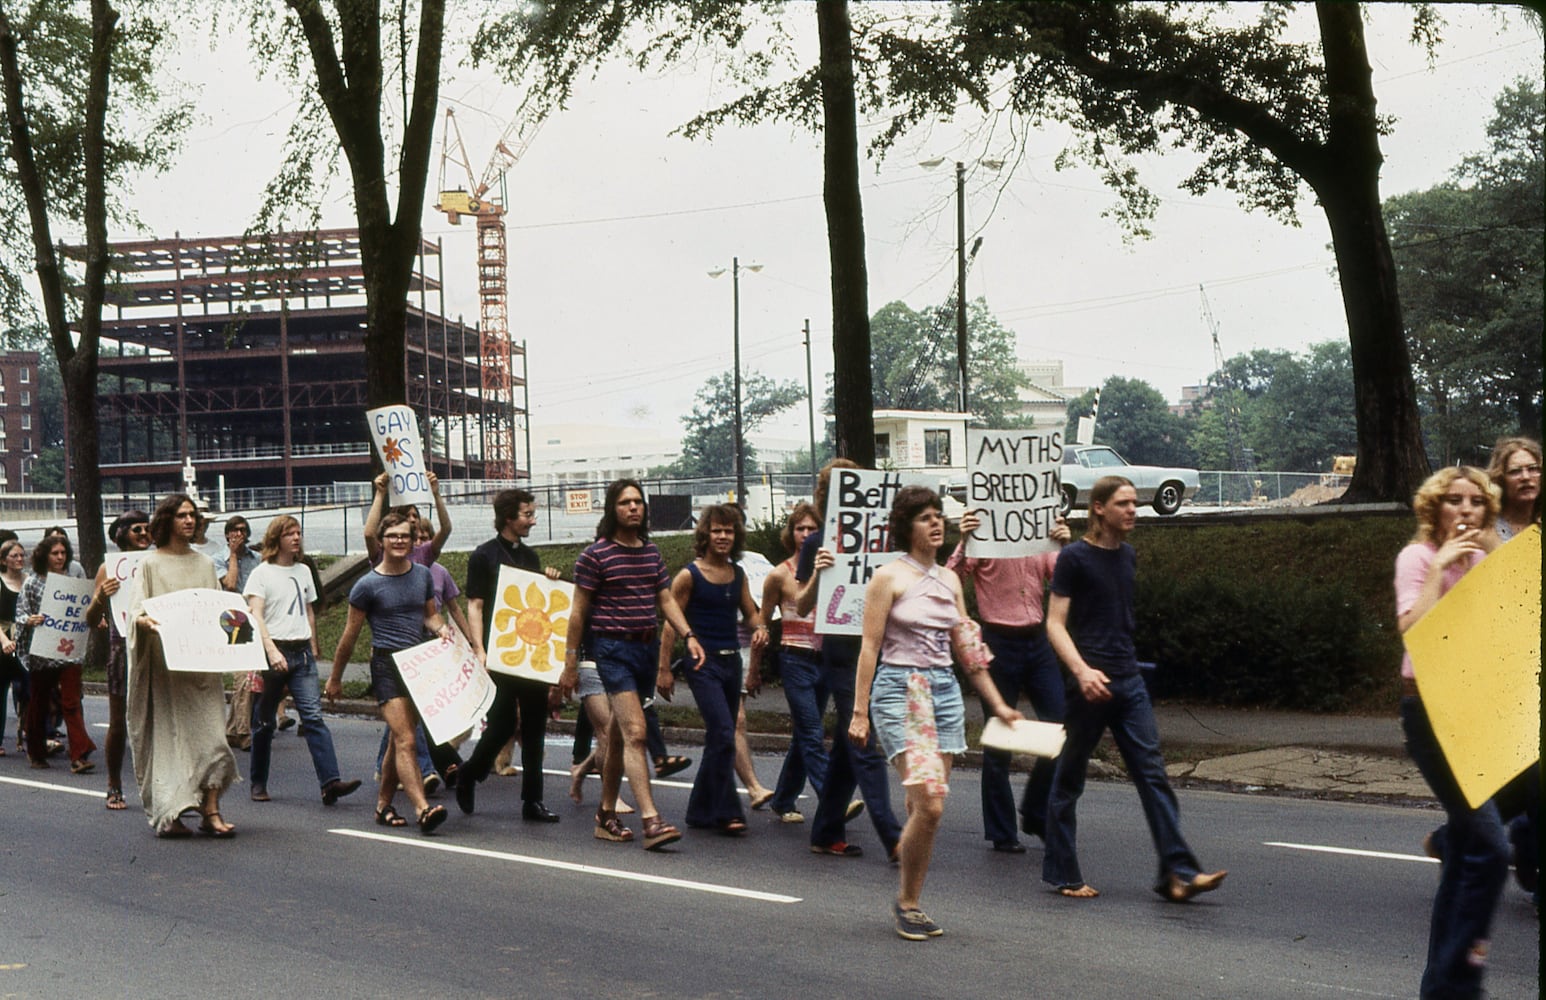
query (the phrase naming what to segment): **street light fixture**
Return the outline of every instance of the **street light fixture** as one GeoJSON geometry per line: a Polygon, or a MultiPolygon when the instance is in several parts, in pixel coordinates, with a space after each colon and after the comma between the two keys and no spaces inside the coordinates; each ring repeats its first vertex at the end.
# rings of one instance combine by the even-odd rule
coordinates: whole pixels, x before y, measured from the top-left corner
{"type": "MultiPolygon", "coordinates": [[[[742,424],[742,388],[740,354],[739,311],[739,274],[742,268],[737,257],[733,257],[731,270],[733,291],[733,427],[735,458],[735,502],[744,511],[746,507],[744,460],[744,444],[742,424]]],[[[707,272],[712,279],[725,274],[725,269],[719,268],[707,272]]],[[[747,264],[744,269],[755,272],[762,270],[762,264],[747,264]]]]}

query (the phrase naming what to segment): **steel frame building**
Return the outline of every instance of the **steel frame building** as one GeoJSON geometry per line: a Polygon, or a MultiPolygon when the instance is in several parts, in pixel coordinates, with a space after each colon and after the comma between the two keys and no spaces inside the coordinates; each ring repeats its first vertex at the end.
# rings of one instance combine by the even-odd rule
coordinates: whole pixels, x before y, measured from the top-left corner
{"type": "MultiPolygon", "coordinates": [[[[97,404],[104,495],[140,496],[183,488],[185,464],[191,461],[200,491],[284,488],[285,495],[305,496],[305,488],[370,479],[371,465],[364,368],[365,284],[357,229],[260,236],[158,240],[117,244],[112,248],[117,279],[107,290],[97,404]]],[[[441,245],[421,240],[410,291],[405,359],[408,403],[418,412],[431,467],[445,480],[487,478],[490,435],[497,423],[512,431],[525,407],[488,397],[479,369],[483,348],[478,327],[445,317],[441,245]]],[[[509,372],[512,387],[525,387],[524,344],[509,348],[522,370],[509,372]]],[[[527,475],[517,460],[515,476],[527,475]]]]}

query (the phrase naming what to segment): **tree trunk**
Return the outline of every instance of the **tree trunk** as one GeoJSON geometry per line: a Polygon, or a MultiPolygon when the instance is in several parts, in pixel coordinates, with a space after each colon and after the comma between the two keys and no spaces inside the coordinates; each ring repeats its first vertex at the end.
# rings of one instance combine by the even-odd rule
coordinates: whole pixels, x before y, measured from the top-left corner
{"type": "Polygon", "coordinates": [[[858,149],[850,25],[846,0],[818,0],[816,10],[820,41],[820,68],[824,131],[824,200],[827,218],[832,295],[834,374],[834,411],[837,454],[868,468],[875,464],[867,278],[862,210],[858,171],[858,149]]]}

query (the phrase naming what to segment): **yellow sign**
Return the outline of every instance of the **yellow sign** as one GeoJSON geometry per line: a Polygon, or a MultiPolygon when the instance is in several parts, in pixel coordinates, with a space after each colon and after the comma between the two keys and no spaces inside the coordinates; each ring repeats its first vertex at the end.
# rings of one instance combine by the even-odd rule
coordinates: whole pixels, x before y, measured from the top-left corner
{"type": "Polygon", "coordinates": [[[556,684],[565,663],[569,608],[573,602],[573,584],[548,579],[543,575],[502,565],[498,578],[491,640],[487,648],[486,666],[489,671],[556,684]]]}
{"type": "Polygon", "coordinates": [[[1475,809],[1540,757],[1541,575],[1541,531],[1534,525],[1486,557],[1404,634],[1422,700],[1441,748],[1466,799],[1475,809]]]}

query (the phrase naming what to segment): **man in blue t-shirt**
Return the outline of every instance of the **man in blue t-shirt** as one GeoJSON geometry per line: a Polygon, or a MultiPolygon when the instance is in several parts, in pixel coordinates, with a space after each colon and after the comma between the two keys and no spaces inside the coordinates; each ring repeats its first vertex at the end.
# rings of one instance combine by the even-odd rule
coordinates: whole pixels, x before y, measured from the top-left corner
{"type": "Polygon", "coordinates": [[[1219,887],[1227,872],[1204,873],[1180,831],[1178,802],[1166,776],[1152,705],[1137,664],[1134,642],[1136,553],[1124,540],[1136,524],[1137,493],[1129,479],[1107,475],[1093,485],[1089,505],[1089,526],[1085,536],[1061,551],[1053,573],[1046,631],[1048,639],[1076,683],[1068,694],[1065,711],[1066,742],[1057,763],[1047,809],[1043,878],[1065,897],[1088,900],[1099,893],[1082,879],[1075,843],[1077,802],[1084,788],[1089,757],[1108,727],[1137,789],[1160,861],[1156,893],[1176,903],[1219,887]]]}

